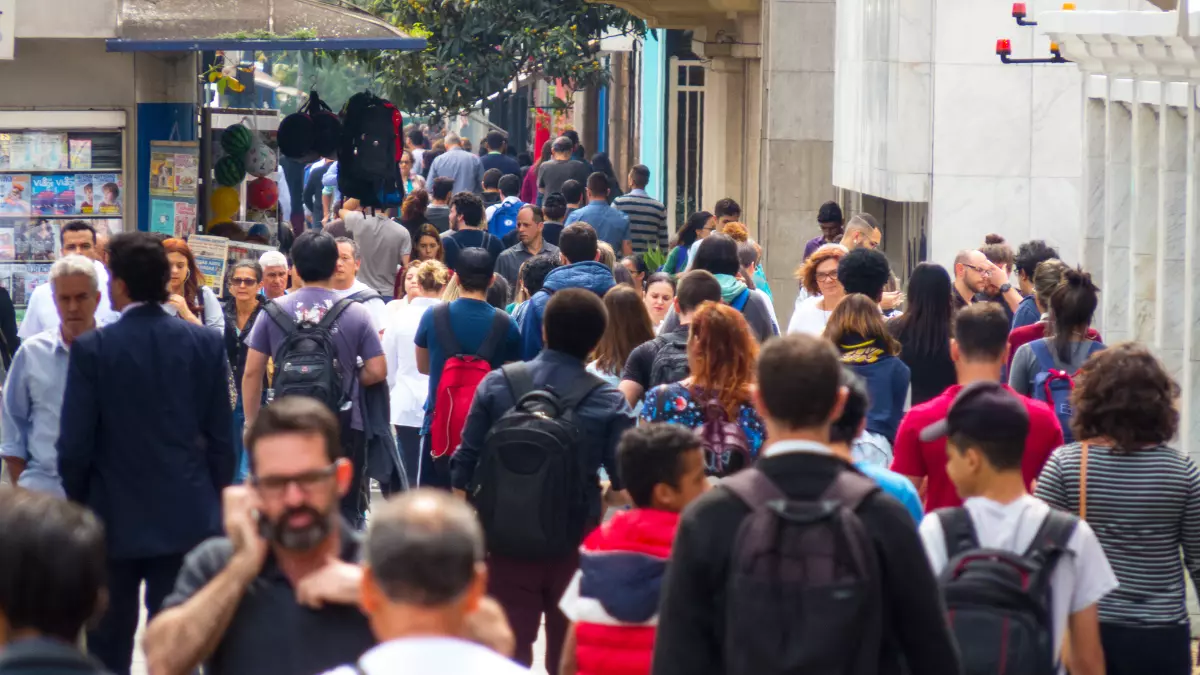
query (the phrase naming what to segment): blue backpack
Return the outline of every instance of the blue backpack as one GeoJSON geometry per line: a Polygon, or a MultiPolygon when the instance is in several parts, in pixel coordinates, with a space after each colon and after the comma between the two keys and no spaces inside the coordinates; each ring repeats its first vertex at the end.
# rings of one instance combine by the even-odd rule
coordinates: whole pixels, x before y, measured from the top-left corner
{"type": "Polygon", "coordinates": [[[750,296],[751,291],[747,288],[736,298],[732,302],[728,303],[731,307],[744,314],[746,305],[750,296]]]}
{"type": "MultiPolygon", "coordinates": [[[[1046,339],[1040,339],[1029,343],[1038,363],[1039,371],[1034,377],[1032,393],[1035,400],[1043,401],[1050,405],[1059,421],[1064,437],[1064,442],[1069,444],[1075,441],[1070,424],[1073,414],[1073,408],[1070,402],[1070,396],[1074,387],[1073,376],[1062,370],[1057,368],[1046,339]]],[[[1092,342],[1089,346],[1087,357],[1106,348],[1102,343],[1092,342]]]]}
{"type": "Polygon", "coordinates": [[[526,205],[520,201],[515,201],[503,205],[497,208],[493,213],[491,218],[488,223],[488,228],[491,233],[498,237],[502,237],[515,229],[517,224],[519,212],[526,205]]]}

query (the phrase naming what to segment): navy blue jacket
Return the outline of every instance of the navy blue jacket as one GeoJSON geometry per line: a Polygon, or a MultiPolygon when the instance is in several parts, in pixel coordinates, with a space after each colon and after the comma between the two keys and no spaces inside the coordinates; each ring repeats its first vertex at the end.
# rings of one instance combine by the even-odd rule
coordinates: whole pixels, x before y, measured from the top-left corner
{"type": "Polygon", "coordinates": [[[867,414],[866,431],[879,434],[894,442],[897,429],[903,415],[910,382],[910,371],[907,365],[897,357],[884,355],[871,362],[864,363],[847,361],[853,371],[866,381],[870,397],[870,404],[867,414]]]}
{"type": "MultiPolygon", "coordinates": [[[[599,469],[603,465],[615,490],[622,489],[616,466],[615,453],[621,435],[636,424],[636,419],[624,396],[613,386],[605,384],[592,391],[579,405],[576,418],[586,458],[587,471],[592,478],[589,497],[590,515],[595,518],[600,515],[599,469]]],[[[461,443],[451,460],[453,488],[466,490],[471,482],[489,431],[498,419],[515,406],[511,389],[502,371],[497,368],[487,375],[479,385],[463,430],[461,443]]],[[[550,387],[562,392],[585,374],[585,366],[580,360],[562,352],[546,350],[529,363],[533,383],[537,388],[550,387]]]]}
{"type": "Polygon", "coordinates": [[[130,308],[117,322],[81,336],[72,344],[58,442],[59,468],[67,498],[90,507],[106,524],[107,554],[112,559],[129,559],[185,553],[206,539],[221,534],[221,490],[232,482],[235,461],[231,438],[232,416],[227,359],[221,333],[167,315],[157,303],[130,308]]]}
{"type": "Polygon", "coordinates": [[[521,175],[521,169],[517,161],[513,158],[505,154],[497,153],[490,153],[479,158],[485,171],[495,168],[500,170],[503,175],[521,175]]]}

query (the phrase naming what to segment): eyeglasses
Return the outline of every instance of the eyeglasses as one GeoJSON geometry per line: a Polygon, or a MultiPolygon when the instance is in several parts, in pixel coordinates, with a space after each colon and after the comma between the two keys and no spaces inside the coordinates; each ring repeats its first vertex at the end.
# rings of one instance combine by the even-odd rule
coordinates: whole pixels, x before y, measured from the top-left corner
{"type": "Polygon", "coordinates": [[[247,286],[247,287],[256,285],[258,283],[256,279],[248,278],[233,278],[229,281],[231,286],[247,286]]]}
{"type": "Polygon", "coordinates": [[[827,282],[836,282],[838,279],[838,274],[836,270],[832,272],[822,273],[816,273],[816,280],[818,283],[827,282]]]}
{"type": "Polygon", "coordinates": [[[295,483],[304,493],[309,493],[315,488],[335,475],[337,464],[332,464],[327,467],[291,476],[260,476],[256,475],[251,477],[251,482],[259,491],[268,496],[279,496],[286,492],[289,485],[295,483]]]}
{"type": "Polygon", "coordinates": [[[991,270],[968,264],[964,263],[963,264],[964,267],[975,271],[985,278],[992,276],[992,272],[991,270]]]}

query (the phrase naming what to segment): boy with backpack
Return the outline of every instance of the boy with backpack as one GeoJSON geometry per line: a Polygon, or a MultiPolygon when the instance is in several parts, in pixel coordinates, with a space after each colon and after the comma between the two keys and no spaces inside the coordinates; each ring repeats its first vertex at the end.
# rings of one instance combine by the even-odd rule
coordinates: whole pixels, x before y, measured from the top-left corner
{"type": "Polygon", "coordinates": [[[602,465],[612,479],[610,488],[623,498],[615,453],[621,435],[636,424],[632,411],[615,388],[586,371],[585,364],[604,333],[608,317],[601,298],[589,290],[568,287],[555,293],[546,305],[542,325],[546,348],[535,359],[493,371],[480,383],[462,434],[462,442],[451,461],[454,490],[470,499],[479,513],[488,546],[488,593],[504,607],[516,638],[515,660],[527,666],[532,663],[532,650],[544,614],[546,631],[546,662],[552,669],[559,661],[568,622],[557,604],[580,565],[579,547],[585,536],[601,522],[602,510],[599,471],[602,465]]]}
{"type": "Polygon", "coordinates": [[[923,675],[959,675],[961,671],[931,570],[924,555],[913,519],[905,508],[829,449],[830,425],[840,415],[846,399],[840,359],[829,342],[807,335],[791,335],[766,342],[758,360],[756,403],[770,440],[755,466],[731,476],[693,503],[681,517],[662,589],[652,675],[770,675],[788,673],[919,673],[923,675]]]}
{"type": "Polygon", "coordinates": [[[487,207],[486,214],[488,225],[488,231],[495,236],[503,238],[516,229],[519,213],[525,205],[518,197],[521,185],[521,179],[515,175],[505,175],[499,179],[499,191],[502,198],[501,202],[487,207]]]}
{"type": "Polygon", "coordinates": [[[1071,675],[1087,675],[1104,672],[1097,602],[1118,585],[1098,540],[1087,523],[1068,513],[1056,511],[1027,492],[1021,469],[1030,416],[1017,396],[995,381],[980,381],[961,389],[944,418],[921,431],[922,440],[946,439],[946,468],[960,496],[966,500],[962,507],[942,509],[924,518],[919,532],[946,602],[951,627],[962,655],[965,675],[986,675],[1011,672],[1032,675],[1066,673],[1061,657],[1069,653],[1071,675]]]}
{"type": "Polygon", "coordinates": [[[635,508],[620,512],[586,538],[581,553],[583,562],[559,604],[562,611],[572,623],[564,648],[560,673],[609,673],[613,675],[649,675],[661,581],[682,509],[709,489],[700,439],[683,427],[667,424],[650,424],[625,432],[618,449],[618,469],[635,508]]]}
{"type": "Polygon", "coordinates": [[[690,373],[687,354],[690,327],[694,311],[705,301],[720,303],[722,295],[721,285],[712,274],[704,270],[694,270],[681,276],[673,304],[674,309],[679,318],[679,326],[640,345],[631,352],[622,372],[619,387],[630,406],[636,406],[646,392],[659,385],[677,382],[687,378],[690,373]]]}
{"type": "Polygon", "coordinates": [[[427,310],[420,321],[415,338],[417,365],[420,373],[429,376],[429,391],[427,399],[419,471],[419,485],[446,488],[451,486],[450,461],[459,445],[461,435],[478,386],[489,372],[503,364],[520,359],[520,335],[513,319],[506,313],[491,306],[485,298],[493,280],[491,256],[481,248],[467,248],[460,253],[457,274],[461,294],[457,300],[427,310]]]}

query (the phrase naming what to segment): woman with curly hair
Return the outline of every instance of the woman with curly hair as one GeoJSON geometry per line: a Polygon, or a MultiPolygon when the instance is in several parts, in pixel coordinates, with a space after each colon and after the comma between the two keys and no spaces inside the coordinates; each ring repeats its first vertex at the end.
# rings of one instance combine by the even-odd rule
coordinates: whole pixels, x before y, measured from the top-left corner
{"type": "Polygon", "coordinates": [[[796,272],[795,276],[800,282],[803,293],[798,298],[787,330],[788,334],[800,333],[817,336],[822,334],[834,309],[846,294],[838,277],[838,268],[840,260],[848,253],[847,249],[839,244],[826,244],[817,249],[796,272]]]}
{"type": "Polygon", "coordinates": [[[832,313],[823,335],[838,348],[843,363],[866,381],[870,396],[870,404],[867,411],[865,433],[851,446],[855,461],[868,463],[886,468],[891,465],[892,447],[900,421],[903,416],[910,382],[910,371],[907,365],[899,359],[900,345],[887,330],[877,302],[866,296],[858,293],[846,296],[832,313]]]}
{"type": "Polygon", "coordinates": [[[719,454],[708,451],[711,444],[706,441],[706,473],[718,477],[731,474],[747,466],[756,459],[765,439],[765,427],[752,402],[751,393],[758,350],[758,344],[742,314],[726,304],[706,301],[697,308],[691,320],[687,353],[691,376],[677,383],[661,385],[650,390],[646,395],[641,416],[644,421],[680,424],[697,431],[707,440],[712,433],[741,435],[732,444],[745,446],[749,456],[727,451],[719,454]]]}
{"type": "Polygon", "coordinates": [[[1179,388],[1149,349],[1134,343],[1123,343],[1097,353],[1084,363],[1074,379],[1072,428],[1079,442],[1060,447],[1047,462],[1036,483],[1035,495],[1053,507],[1081,516],[1095,532],[1120,585],[1099,601],[1100,635],[1108,674],[1154,673],[1158,675],[1186,675],[1192,672],[1184,568],[1190,573],[1194,584],[1200,580],[1200,472],[1187,454],[1168,445],[1177,432],[1180,417],[1176,406],[1179,388]]]}
{"type": "Polygon", "coordinates": [[[211,328],[224,336],[224,309],[213,291],[205,285],[206,281],[186,241],[176,238],[169,238],[163,241],[163,246],[166,250],[170,268],[170,274],[167,285],[169,297],[163,308],[168,312],[194,324],[211,328]]]}

